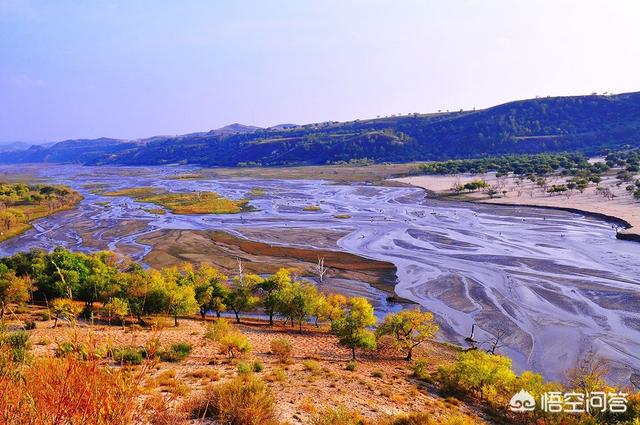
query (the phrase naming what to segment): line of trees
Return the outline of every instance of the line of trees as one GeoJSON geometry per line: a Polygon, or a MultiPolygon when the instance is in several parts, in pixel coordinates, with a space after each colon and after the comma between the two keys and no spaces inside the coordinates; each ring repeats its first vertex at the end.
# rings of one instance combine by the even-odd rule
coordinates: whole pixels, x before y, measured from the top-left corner
{"type": "Polygon", "coordinates": [[[271,326],[277,319],[302,333],[304,324],[312,323],[319,327],[321,323],[327,323],[342,345],[351,349],[354,360],[357,349],[374,349],[381,338],[390,337],[394,342],[394,346],[410,360],[415,347],[435,335],[439,331],[432,314],[415,310],[408,310],[387,316],[381,326],[374,330],[378,320],[370,303],[364,298],[322,293],[314,283],[297,277],[289,270],[284,268],[266,277],[246,272],[239,260],[237,275],[232,278],[206,263],[196,267],[190,264],[160,269],[144,269],[138,264],[122,258],[111,252],[100,252],[92,254],[73,253],[59,246],[51,253],[35,250],[0,259],[0,307],[2,314],[9,303],[22,303],[30,299],[46,302],[53,314],[55,327],[59,320],[73,320],[78,314],[88,319],[98,316],[111,322],[114,318],[124,326],[127,316],[135,317],[140,324],[144,324],[144,318],[153,315],[171,315],[178,327],[178,317],[193,315],[199,311],[204,320],[209,313],[219,317],[225,312],[233,315],[239,324],[245,314],[260,313],[268,317],[271,326]]]}

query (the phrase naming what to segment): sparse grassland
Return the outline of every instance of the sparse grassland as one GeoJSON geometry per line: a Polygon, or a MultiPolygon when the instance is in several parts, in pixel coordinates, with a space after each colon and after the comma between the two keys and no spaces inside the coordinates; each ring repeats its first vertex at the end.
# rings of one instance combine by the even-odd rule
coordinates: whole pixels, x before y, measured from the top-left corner
{"type": "Polygon", "coordinates": [[[152,203],[160,205],[170,210],[175,214],[233,214],[251,210],[248,199],[235,200],[224,197],[215,192],[201,192],[179,193],[166,192],[156,188],[150,187],[135,187],[113,191],[103,192],[103,196],[125,196],[130,197],[139,202],[152,203]]]}

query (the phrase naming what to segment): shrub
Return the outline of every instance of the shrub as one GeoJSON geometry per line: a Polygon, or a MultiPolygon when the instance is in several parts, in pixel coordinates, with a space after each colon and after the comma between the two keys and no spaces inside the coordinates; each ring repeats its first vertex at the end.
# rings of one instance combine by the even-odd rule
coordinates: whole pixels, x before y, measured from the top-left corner
{"type": "Polygon", "coordinates": [[[134,365],[139,365],[143,363],[144,357],[144,349],[136,347],[132,347],[123,347],[117,348],[112,351],[112,356],[114,360],[123,364],[134,365]]]}
{"type": "Polygon", "coordinates": [[[378,370],[377,370],[373,372],[372,373],[372,377],[378,378],[382,378],[384,377],[384,373],[382,371],[378,370]]]}
{"type": "Polygon", "coordinates": [[[14,362],[24,362],[27,358],[27,351],[31,348],[31,344],[29,341],[29,334],[22,330],[10,333],[0,339],[0,345],[8,346],[11,352],[11,357],[14,362]]]}
{"type": "Polygon", "coordinates": [[[418,359],[410,366],[413,372],[413,376],[418,379],[423,380],[430,380],[430,373],[428,369],[429,363],[424,359],[418,359]]]}
{"type": "Polygon", "coordinates": [[[181,361],[185,358],[191,353],[192,349],[192,345],[188,343],[182,342],[172,344],[169,350],[162,352],[160,355],[161,360],[169,362],[177,362],[181,361]]]}
{"type": "Polygon", "coordinates": [[[420,412],[413,412],[409,413],[405,413],[397,415],[390,416],[381,420],[379,425],[434,425],[442,423],[440,422],[432,421],[427,413],[420,412]]]}
{"type": "Polygon", "coordinates": [[[219,319],[212,323],[208,325],[205,333],[204,338],[214,341],[219,341],[225,336],[231,332],[233,328],[226,320],[219,319]]]}
{"type": "Polygon", "coordinates": [[[357,412],[351,411],[342,406],[334,408],[325,408],[320,411],[311,418],[311,425],[360,425],[364,422],[357,412]]]}
{"type": "Polygon", "coordinates": [[[244,375],[252,373],[252,366],[249,364],[245,362],[240,362],[237,366],[237,371],[239,375],[244,375]]]}
{"type": "Polygon", "coordinates": [[[346,364],[345,369],[349,371],[355,371],[357,364],[354,360],[351,360],[346,364]]]}
{"type": "Polygon", "coordinates": [[[70,356],[74,357],[79,360],[86,360],[92,357],[100,357],[100,354],[104,353],[97,353],[94,349],[94,351],[90,351],[90,347],[86,343],[78,342],[68,342],[58,343],[54,352],[57,357],[66,357],[70,356]]]}
{"type": "Polygon", "coordinates": [[[290,362],[292,348],[289,340],[285,338],[278,338],[271,341],[270,345],[271,353],[276,356],[277,356],[280,362],[285,363],[290,362]]]}
{"type": "Polygon", "coordinates": [[[264,369],[264,365],[259,361],[257,360],[253,362],[252,367],[253,371],[257,373],[259,373],[263,371],[264,369]]]}
{"type": "Polygon", "coordinates": [[[230,381],[210,387],[203,396],[189,400],[185,403],[184,408],[190,412],[192,418],[211,418],[218,423],[244,425],[274,425],[278,423],[274,410],[274,399],[269,389],[263,381],[253,375],[249,374],[240,376],[230,381]]]}
{"type": "Polygon", "coordinates": [[[49,321],[50,319],[50,313],[48,311],[44,311],[40,313],[40,320],[43,321],[49,321]]]}
{"type": "Polygon", "coordinates": [[[219,342],[221,346],[221,352],[228,355],[229,359],[234,358],[237,356],[242,355],[250,351],[251,347],[249,342],[245,335],[239,332],[235,331],[228,334],[221,338],[219,342]]]}
{"type": "Polygon", "coordinates": [[[269,381],[272,382],[276,381],[281,382],[285,381],[287,379],[287,375],[285,369],[281,367],[279,367],[272,370],[272,372],[265,378],[269,381]]]}
{"type": "Polygon", "coordinates": [[[313,360],[305,360],[303,363],[304,368],[309,371],[314,375],[320,374],[321,370],[321,366],[317,361],[313,360]]]}
{"type": "Polygon", "coordinates": [[[26,321],[24,326],[25,328],[25,330],[32,330],[36,328],[36,322],[32,320],[27,320],[29,321],[26,321]]]}

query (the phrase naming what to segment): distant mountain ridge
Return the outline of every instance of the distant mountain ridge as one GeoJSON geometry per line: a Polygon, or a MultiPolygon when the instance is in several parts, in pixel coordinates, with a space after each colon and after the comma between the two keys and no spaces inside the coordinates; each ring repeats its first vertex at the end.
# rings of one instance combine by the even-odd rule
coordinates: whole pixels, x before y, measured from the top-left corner
{"type": "Polygon", "coordinates": [[[69,162],[93,165],[107,164],[128,165],[155,165],[175,163],[216,166],[321,164],[367,158],[379,162],[399,162],[479,157],[505,154],[574,151],[596,153],[601,149],[627,145],[640,146],[640,92],[605,96],[598,95],[538,98],[511,102],[481,110],[385,117],[376,119],[302,125],[284,124],[269,128],[232,124],[213,131],[174,136],[157,136],[146,139],[126,140],[103,138],[91,140],[67,140],[48,147],[33,146],[26,150],[0,153],[0,162],[11,163],[40,162],[69,162]]]}

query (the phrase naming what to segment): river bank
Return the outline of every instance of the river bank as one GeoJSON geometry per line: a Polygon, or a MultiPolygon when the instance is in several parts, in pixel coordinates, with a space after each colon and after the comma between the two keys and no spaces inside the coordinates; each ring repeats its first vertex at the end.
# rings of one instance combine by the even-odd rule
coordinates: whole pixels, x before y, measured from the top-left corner
{"type": "MultiPolygon", "coordinates": [[[[605,176],[598,186],[593,185],[582,192],[577,191],[551,196],[545,189],[534,182],[513,177],[497,178],[494,172],[484,174],[440,175],[425,175],[390,179],[393,181],[419,187],[440,198],[489,204],[506,205],[517,207],[531,207],[561,210],[606,220],[615,225],[617,239],[640,241],[640,205],[617,181],[613,176],[605,176]],[[483,178],[489,185],[497,188],[499,194],[492,197],[482,192],[456,193],[451,190],[456,184],[462,184],[483,178]]],[[[567,177],[547,177],[547,185],[562,184],[567,177]]]]}

